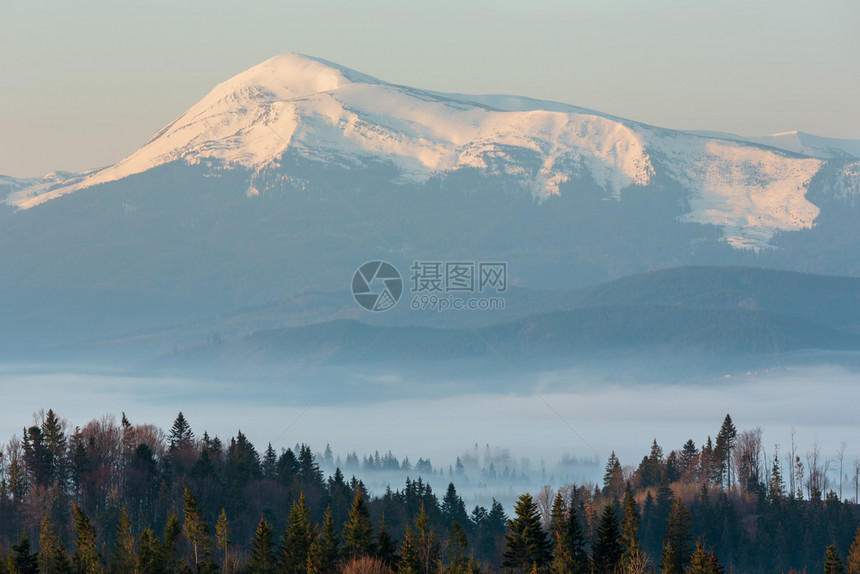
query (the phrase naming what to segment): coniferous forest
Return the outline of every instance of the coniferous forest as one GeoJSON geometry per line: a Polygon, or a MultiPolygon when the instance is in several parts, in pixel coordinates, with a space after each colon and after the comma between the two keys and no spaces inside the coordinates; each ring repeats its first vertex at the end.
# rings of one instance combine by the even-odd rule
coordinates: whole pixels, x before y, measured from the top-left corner
{"type": "Polygon", "coordinates": [[[331,453],[315,454],[307,444],[277,452],[269,445],[261,451],[240,432],[228,442],[195,433],[181,412],[168,430],[106,416],[75,428],[50,410],[6,444],[0,455],[0,574],[229,572],[234,573],[462,573],[485,572],[619,573],[818,572],[860,574],[860,510],[856,502],[857,480],[844,482],[843,461],[823,458],[817,445],[802,457],[794,444],[783,461],[778,450],[766,457],[760,429],[739,432],[728,414],[714,435],[698,446],[692,439],[670,451],[653,441],[649,454],[636,464],[624,465],[612,452],[600,484],[585,482],[520,494],[510,510],[497,501],[468,508],[452,481],[444,493],[435,493],[423,476],[436,473],[427,459],[413,465],[390,456],[366,458],[356,474],[346,478],[339,465],[327,473],[321,468],[320,457],[331,463],[331,453]],[[414,477],[372,493],[361,479],[361,468],[396,467],[414,477]],[[828,477],[833,464],[839,466],[839,480],[828,477]]]}

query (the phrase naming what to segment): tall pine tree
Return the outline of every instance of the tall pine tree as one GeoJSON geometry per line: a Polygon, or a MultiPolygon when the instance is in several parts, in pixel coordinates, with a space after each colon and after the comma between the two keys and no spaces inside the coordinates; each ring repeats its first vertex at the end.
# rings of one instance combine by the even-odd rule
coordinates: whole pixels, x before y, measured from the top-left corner
{"type": "Polygon", "coordinates": [[[344,557],[348,561],[356,558],[375,555],[376,551],[373,528],[367,507],[360,489],[356,489],[356,493],[351,506],[348,519],[344,526],[342,538],[343,542],[344,557]]]}
{"type": "Polygon", "coordinates": [[[612,504],[605,504],[597,531],[597,539],[593,548],[592,557],[595,573],[600,574],[612,574],[619,565],[623,552],[620,540],[620,534],[617,519],[612,504]]]}
{"type": "Polygon", "coordinates": [[[624,560],[629,563],[639,558],[639,530],[641,522],[638,505],[633,496],[633,492],[628,482],[623,503],[623,515],[620,528],[620,540],[622,547],[624,560]]]}
{"type": "Polygon", "coordinates": [[[514,507],[515,517],[508,522],[509,531],[502,563],[503,566],[523,569],[535,567],[540,570],[551,561],[551,544],[542,528],[540,514],[537,506],[530,494],[526,493],[519,497],[514,507]]]}
{"type": "Polygon", "coordinates": [[[829,545],[826,549],[824,564],[824,574],[845,574],[845,570],[835,545],[829,545]]]}
{"type": "Polygon", "coordinates": [[[248,554],[247,570],[248,574],[271,574],[276,571],[276,560],[272,529],[265,518],[261,517],[254,535],[251,541],[248,554]]]}
{"type": "Polygon", "coordinates": [[[684,574],[685,569],[690,560],[692,552],[690,546],[691,515],[679,498],[676,498],[671,507],[667,522],[663,545],[663,550],[660,567],[663,574],[684,574]]]}
{"type": "Polygon", "coordinates": [[[287,522],[285,530],[281,538],[278,554],[278,572],[282,574],[298,574],[307,572],[308,560],[311,554],[312,545],[316,537],[315,528],[311,521],[310,510],[306,504],[304,496],[300,495],[298,500],[293,503],[287,522]]]}
{"type": "Polygon", "coordinates": [[[192,550],[191,558],[194,570],[198,572],[207,567],[211,560],[212,544],[209,525],[203,517],[197,501],[190,491],[186,488],[183,495],[184,509],[184,532],[192,550]]]}
{"type": "Polygon", "coordinates": [[[111,572],[117,574],[124,574],[134,571],[136,562],[135,557],[135,539],[132,530],[132,524],[128,516],[125,506],[123,506],[120,513],[120,517],[116,528],[113,552],[111,556],[111,572]]]}
{"type": "Polygon", "coordinates": [[[73,512],[75,528],[75,538],[76,550],[73,556],[73,561],[75,569],[78,574],[97,574],[102,572],[101,557],[98,551],[98,545],[94,529],[91,524],[88,518],[78,506],[74,503],[73,508],[73,512]]]}
{"type": "Polygon", "coordinates": [[[846,562],[846,567],[848,574],[860,574],[860,527],[858,527],[853,541],[849,549],[849,553],[846,562]]]}
{"type": "Polygon", "coordinates": [[[59,535],[46,513],[42,520],[40,528],[38,563],[39,569],[42,574],[72,574],[72,569],[71,565],[59,535]]]}

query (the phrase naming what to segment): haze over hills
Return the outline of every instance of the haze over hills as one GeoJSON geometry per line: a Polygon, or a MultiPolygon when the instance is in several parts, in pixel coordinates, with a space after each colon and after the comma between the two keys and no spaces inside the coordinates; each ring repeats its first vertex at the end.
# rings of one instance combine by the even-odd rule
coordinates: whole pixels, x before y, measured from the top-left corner
{"type": "MultiPolygon", "coordinates": [[[[131,155],[114,165],[81,174],[53,173],[35,181],[0,177],[0,301],[0,340],[6,347],[76,343],[131,333],[173,332],[201,333],[181,326],[280,301],[347,290],[354,270],[365,261],[384,258],[405,273],[414,261],[505,261],[513,288],[564,290],[663,268],[690,265],[747,265],[834,275],[860,276],[857,197],[860,192],[860,161],[855,141],[831,142],[803,134],[750,140],[718,133],[715,137],[668,130],[572,106],[512,96],[446,94],[394,85],[313,57],[293,54],[272,58],[221,84],[131,155]]],[[[325,310],[305,313],[307,323],[326,318],[325,310]]],[[[243,333],[275,325],[250,322],[243,333]]]]}
{"type": "MultiPolygon", "coordinates": [[[[515,295],[503,312],[450,312],[448,317],[401,307],[396,314],[349,314],[350,306],[328,305],[329,315],[310,322],[304,321],[303,304],[273,309],[248,310],[237,322],[245,326],[247,334],[199,338],[195,342],[174,348],[149,364],[153,368],[208,368],[223,375],[234,372],[268,374],[274,366],[311,368],[327,364],[373,365],[378,363],[436,368],[448,361],[456,361],[498,368],[513,364],[544,370],[550,365],[592,363],[612,357],[640,364],[661,356],[692,357],[699,367],[721,372],[733,365],[784,364],[796,351],[856,351],[860,346],[860,279],[818,276],[749,268],[677,268],[632,276],[588,288],[549,292],[523,291],[515,295]],[[277,323],[290,326],[272,328],[277,323]]],[[[674,361],[673,367],[694,368],[683,359],[674,361]]],[[[159,335],[170,338],[174,333],[164,332],[159,335]]]]}

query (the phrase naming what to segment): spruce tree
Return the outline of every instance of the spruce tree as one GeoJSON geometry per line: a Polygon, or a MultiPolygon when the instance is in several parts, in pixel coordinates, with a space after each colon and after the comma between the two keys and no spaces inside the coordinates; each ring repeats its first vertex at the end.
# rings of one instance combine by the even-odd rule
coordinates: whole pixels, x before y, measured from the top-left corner
{"type": "Polygon", "coordinates": [[[10,574],[39,574],[38,553],[30,553],[31,547],[29,539],[26,535],[22,535],[18,543],[12,546],[12,552],[9,556],[7,563],[9,567],[10,574]]]}
{"type": "Polygon", "coordinates": [[[356,493],[351,506],[348,519],[344,526],[342,538],[343,538],[344,556],[347,561],[364,556],[373,556],[376,552],[374,541],[373,527],[369,517],[369,513],[360,489],[356,489],[356,493]]]}
{"type": "Polygon", "coordinates": [[[837,549],[835,545],[827,546],[824,563],[824,574],[845,574],[845,569],[839,556],[837,549]]]}
{"type": "Polygon", "coordinates": [[[188,422],[181,411],[180,411],[174,421],[168,436],[170,450],[181,450],[191,445],[194,435],[188,422]]]}
{"type": "Polygon", "coordinates": [[[223,507],[218,517],[216,524],[216,547],[223,555],[222,570],[226,572],[228,569],[229,561],[228,552],[232,542],[230,537],[231,535],[231,531],[228,519],[224,508],[223,507]]]}
{"type": "Polygon", "coordinates": [[[858,527],[853,541],[849,549],[849,553],[846,562],[846,569],[848,574],[860,574],[860,527],[858,527]]]}
{"type": "Polygon", "coordinates": [[[410,525],[406,525],[400,548],[396,569],[397,574],[418,574],[419,570],[419,560],[418,551],[416,547],[414,533],[410,525]]]}
{"type": "Polygon", "coordinates": [[[612,504],[605,504],[597,531],[597,539],[592,552],[592,559],[596,574],[612,574],[620,563],[623,552],[620,540],[619,528],[614,509],[612,504]]]}
{"type": "Polygon", "coordinates": [[[270,442],[262,458],[261,467],[263,477],[270,480],[275,480],[277,477],[277,455],[274,450],[270,442]]]}
{"type": "Polygon", "coordinates": [[[551,559],[551,544],[541,526],[541,519],[539,511],[530,494],[526,493],[519,497],[515,505],[515,517],[508,522],[509,531],[503,556],[502,566],[517,568],[527,568],[536,567],[541,570],[551,559]]]}
{"type": "Polygon", "coordinates": [[[425,511],[424,503],[422,502],[420,508],[419,513],[414,522],[414,529],[415,535],[414,542],[417,553],[418,561],[418,573],[423,574],[436,573],[441,564],[441,542],[429,523],[429,519],[425,511]]]}
{"type": "Polygon", "coordinates": [[[194,570],[199,571],[208,565],[211,560],[212,542],[210,536],[210,527],[203,517],[196,499],[186,487],[183,498],[184,506],[184,532],[192,550],[192,558],[194,570]]]}
{"type": "Polygon", "coordinates": [[[397,549],[396,544],[385,523],[385,517],[383,513],[377,532],[377,557],[381,559],[389,567],[393,565],[397,549]]]}
{"type": "Polygon", "coordinates": [[[175,512],[171,511],[164,529],[163,538],[163,543],[161,551],[161,558],[166,569],[171,572],[175,570],[179,564],[179,559],[177,555],[179,539],[182,532],[182,528],[180,524],[179,519],[175,512]]]}
{"type": "Polygon", "coordinates": [[[682,475],[691,471],[697,458],[699,453],[694,441],[690,438],[683,446],[680,457],[679,464],[682,475]]]}
{"type": "Polygon", "coordinates": [[[706,552],[701,542],[697,540],[695,552],[692,554],[689,567],[686,571],[686,574],[723,574],[723,570],[713,552],[706,552]]]}
{"type": "Polygon", "coordinates": [[[637,503],[634,498],[632,490],[628,482],[623,503],[623,516],[620,528],[620,539],[623,551],[623,556],[625,560],[629,562],[635,559],[639,554],[639,530],[641,522],[637,503]]]}
{"type": "Polygon", "coordinates": [[[564,501],[560,492],[554,501],[552,513],[551,534],[553,546],[552,559],[549,570],[554,574],[587,574],[590,570],[589,558],[585,550],[585,541],[576,506],[572,500],[569,508],[564,501]]]}
{"type": "Polygon", "coordinates": [[[579,516],[579,512],[573,496],[569,506],[569,510],[567,518],[567,533],[569,548],[573,563],[572,574],[584,574],[591,571],[591,564],[586,549],[586,543],[585,534],[579,516]]]}
{"type": "Polygon", "coordinates": [[[251,541],[248,555],[247,574],[270,574],[276,571],[276,560],[272,529],[269,525],[265,518],[261,517],[254,535],[251,541]]]}
{"type": "Polygon", "coordinates": [[[323,517],[323,521],[316,542],[317,547],[318,567],[320,574],[330,574],[336,571],[339,562],[340,542],[336,534],[333,516],[331,507],[327,507],[323,517]]]}
{"type": "Polygon", "coordinates": [[[52,409],[49,409],[41,426],[42,435],[44,442],[46,458],[49,480],[51,484],[59,483],[60,485],[65,486],[67,477],[66,452],[66,446],[67,438],[65,432],[64,425],[56,415],[52,409]]]}
{"type": "Polygon", "coordinates": [[[623,484],[623,476],[621,464],[614,451],[612,451],[605,467],[605,471],[603,479],[603,491],[604,496],[614,496],[620,494],[620,488],[623,484]]]}
{"type": "Polygon", "coordinates": [[[689,512],[680,499],[676,498],[671,508],[667,521],[663,544],[663,552],[660,567],[663,574],[683,574],[686,567],[690,560],[692,552],[690,548],[690,538],[691,518],[689,512]]]}
{"type": "Polygon", "coordinates": [[[463,499],[459,496],[453,483],[449,483],[446,493],[442,500],[441,511],[444,525],[449,525],[453,522],[459,522],[461,525],[466,523],[468,516],[463,499]]]}
{"type": "Polygon", "coordinates": [[[772,504],[780,502],[785,496],[785,485],[780,468],[778,445],[775,449],[774,455],[772,461],[770,477],[768,481],[768,499],[772,504]]]}
{"type": "Polygon", "coordinates": [[[115,539],[113,550],[111,557],[111,572],[117,574],[125,574],[134,571],[136,562],[135,557],[135,539],[132,530],[132,524],[128,516],[125,506],[123,506],[120,513],[120,517],[116,528],[115,539]]]}
{"type": "Polygon", "coordinates": [[[550,571],[554,574],[566,574],[573,571],[573,560],[571,554],[568,533],[568,525],[566,516],[568,509],[561,492],[559,491],[554,500],[551,512],[551,517],[550,534],[553,550],[553,557],[550,567],[550,571]]]}
{"type": "Polygon", "coordinates": [[[278,572],[282,574],[295,574],[307,571],[307,565],[313,543],[317,535],[311,520],[310,511],[302,494],[299,499],[293,503],[287,522],[287,525],[281,539],[278,551],[278,572]]]}
{"type": "Polygon", "coordinates": [[[471,565],[467,556],[468,544],[466,534],[459,522],[453,521],[449,528],[446,549],[446,558],[447,566],[445,570],[446,574],[470,574],[471,570],[471,565]]]}
{"type": "Polygon", "coordinates": [[[40,529],[38,561],[39,571],[43,574],[71,574],[72,570],[71,564],[62,543],[59,535],[50,520],[46,513],[41,522],[40,529]]]}
{"type": "Polygon", "coordinates": [[[163,550],[153,530],[148,528],[143,531],[139,537],[135,563],[137,574],[160,574],[173,571],[166,567],[163,550]]]}
{"type": "Polygon", "coordinates": [[[76,504],[73,504],[73,512],[75,527],[75,538],[76,550],[73,556],[73,561],[75,569],[79,574],[97,574],[101,572],[102,568],[100,563],[101,557],[98,551],[98,544],[96,538],[94,529],[90,523],[88,518],[76,504]]]}
{"type": "Polygon", "coordinates": [[[717,436],[716,443],[714,450],[714,456],[721,479],[724,477],[728,488],[732,488],[732,452],[737,434],[737,430],[729,414],[727,414],[717,436]]]}

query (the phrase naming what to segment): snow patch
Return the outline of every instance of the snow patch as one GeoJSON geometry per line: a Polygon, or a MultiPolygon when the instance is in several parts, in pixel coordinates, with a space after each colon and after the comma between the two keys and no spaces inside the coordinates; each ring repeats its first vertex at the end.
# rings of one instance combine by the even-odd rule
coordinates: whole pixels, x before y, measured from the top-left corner
{"type": "Polygon", "coordinates": [[[697,146],[690,146],[695,152],[682,164],[686,168],[681,175],[694,191],[690,197],[691,211],[683,217],[683,221],[717,225],[723,228],[724,239],[734,247],[757,249],[770,247],[769,241],[777,230],[792,231],[812,227],[820,209],[805,198],[812,177],[821,169],[824,162],[813,158],[791,158],[775,152],[751,146],[740,146],[718,140],[708,140],[697,146]]]}

